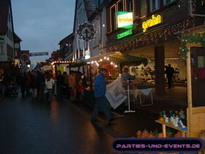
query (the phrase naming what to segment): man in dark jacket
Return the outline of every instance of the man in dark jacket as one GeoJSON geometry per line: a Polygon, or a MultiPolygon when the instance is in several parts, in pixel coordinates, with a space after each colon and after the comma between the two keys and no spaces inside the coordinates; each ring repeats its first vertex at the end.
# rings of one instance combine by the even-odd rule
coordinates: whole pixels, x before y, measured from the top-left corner
{"type": "MultiPolygon", "coordinates": [[[[65,85],[64,86],[65,81],[64,83],[64,78],[62,74],[61,75],[61,71],[57,71],[56,81],[57,85],[57,95],[60,96],[62,95],[62,90],[65,85]]],[[[60,97],[59,96],[59,98],[60,98],[60,97]]]]}
{"type": "Polygon", "coordinates": [[[96,119],[98,115],[99,111],[102,111],[104,114],[106,118],[109,122],[113,120],[112,117],[112,116],[109,110],[108,103],[108,102],[105,95],[106,91],[106,77],[108,74],[108,73],[107,69],[102,68],[100,72],[98,76],[97,74],[94,84],[94,92],[95,102],[95,106],[91,116],[91,120],[92,122],[96,122],[96,119]]]}

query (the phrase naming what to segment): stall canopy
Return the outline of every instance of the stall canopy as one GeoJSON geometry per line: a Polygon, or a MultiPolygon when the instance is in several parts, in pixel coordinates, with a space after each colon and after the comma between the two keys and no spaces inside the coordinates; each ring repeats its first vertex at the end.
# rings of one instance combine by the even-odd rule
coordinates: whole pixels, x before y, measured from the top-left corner
{"type": "Polygon", "coordinates": [[[147,65],[147,58],[138,57],[126,54],[124,54],[118,51],[114,51],[116,52],[111,52],[103,54],[96,56],[94,56],[90,58],[85,60],[87,62],[95,61],[99,61],[100,59],[104,59],[106,57],[110,59],[110,61],[112,61],[120,64],[121,65],[128,65],[130,64],[139,65],[143,63],[145,65],[147,65]]]}

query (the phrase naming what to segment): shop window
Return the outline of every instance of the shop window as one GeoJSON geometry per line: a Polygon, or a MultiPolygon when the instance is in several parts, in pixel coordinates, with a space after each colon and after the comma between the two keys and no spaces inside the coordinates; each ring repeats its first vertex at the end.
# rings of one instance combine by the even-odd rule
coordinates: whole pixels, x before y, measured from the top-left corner
{"type": "Polygon", "coordinates": [[[164,0],[164,5],[167,5],[177,0],[164,0]]]}
{"type": "Polygon", "coordinates": [[[126,0],[127,4],[126,2],[127,10],[129,12],[133,12],[133,0],[126,0]]]}
{"type": "Polygon", "coordinates": [[[122,0],[117,3],[118,9],[118,11],[123,11],[123,1],[122,0]]]}
{"type": "Polygon", "coordinates": [[[116,9],[114,5],[110,10],[111,22],[111,31],[114,31],[116,28],[116,9]]]}
{"type": "Polygon", "coordinates": [[[150,0],[150,12],[152,12],[158,10],[160,7],[160,1],[158,0],[150,0]]]}
{"type": "Polygon", "coordinates": [[[140,11],[141,17],[148,15],[147,14],[147,1],[143,0],[141,0],[140,3],[140,11]]]}

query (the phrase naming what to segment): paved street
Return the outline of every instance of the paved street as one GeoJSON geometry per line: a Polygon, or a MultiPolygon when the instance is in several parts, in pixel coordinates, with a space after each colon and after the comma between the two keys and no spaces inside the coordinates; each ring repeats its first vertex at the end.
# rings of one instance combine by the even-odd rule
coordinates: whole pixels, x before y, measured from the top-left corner
{"type": "Polygon", "coordinates": [[[0,107],[0,153],[17,154],[42,154],[46,153],[51,154],[61,153],[70,154],[68,153],[77,154],[105,154],[114,153],[112,149],[112,143],[115,138],[122,137],[133,137],[138,129],[142,130],[146,128],[152,129],[159,128],[157,124],[154,123],[154,116],[145,111],[137,111],[136,113],[123,115],[113,114],[117,118],[112,125],[106,125],[105,121],[100,117],[101,122],[95,125],[93,125],[90,121],[91,108],[85,105],[79,104],[74,104],[65,99],[60,102],[54,100],[53,102],[49,104],[45,102],[37,102],[29,98],[23,98],[18,97],[16,98],[5,98],[1,100],[0,107]]]}
{"type": "Polygon", "coordinates": [[[87,153],[112,153],[112,145],[113,137],[101,130],[97,128],[93,127],[89,120],[89,113],[85,112],[75,105],[65,102],[60,102],[53,101],[50,105],[46,103],[41,104],[36,102],[32,102],[31,98],[26,99],[16,98],[7,98],[0,102],[0,108],[0,149],[0,153],[18,154],[45,153],[49,154],[58,153],[70,153],[74,154],[87,153]]]}

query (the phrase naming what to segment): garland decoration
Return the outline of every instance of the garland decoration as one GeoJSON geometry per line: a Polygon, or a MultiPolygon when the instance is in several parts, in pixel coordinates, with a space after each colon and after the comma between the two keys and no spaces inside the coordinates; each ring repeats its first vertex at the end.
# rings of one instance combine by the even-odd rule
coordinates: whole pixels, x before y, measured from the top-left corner
{"type": "MultiPolygon", "coordinates": [[[[201,46],[205,47],[205,32],[201,33],[187,34],[182,35],[181,37],[181,41],[180,48],[181,52],[179,53],[182,60],[185,60],[187,56],[187,51],[188,53],[189,49],[187,45],[191,43],[194,43],[198,45],[196,46],[201,46]]],[[[194,48],[194,45],[193,46],[194,48]]]]}
{"type": "Polygon", "coordinates": [[[79,38],[85,40],[86,41],[90,41],[88,40],[94,39],[96,31],[95,32],[94,26],[90,23],[85,22],[85,23],[80,24],[78,29],[77,32],[79,36],[79,38]]]}

